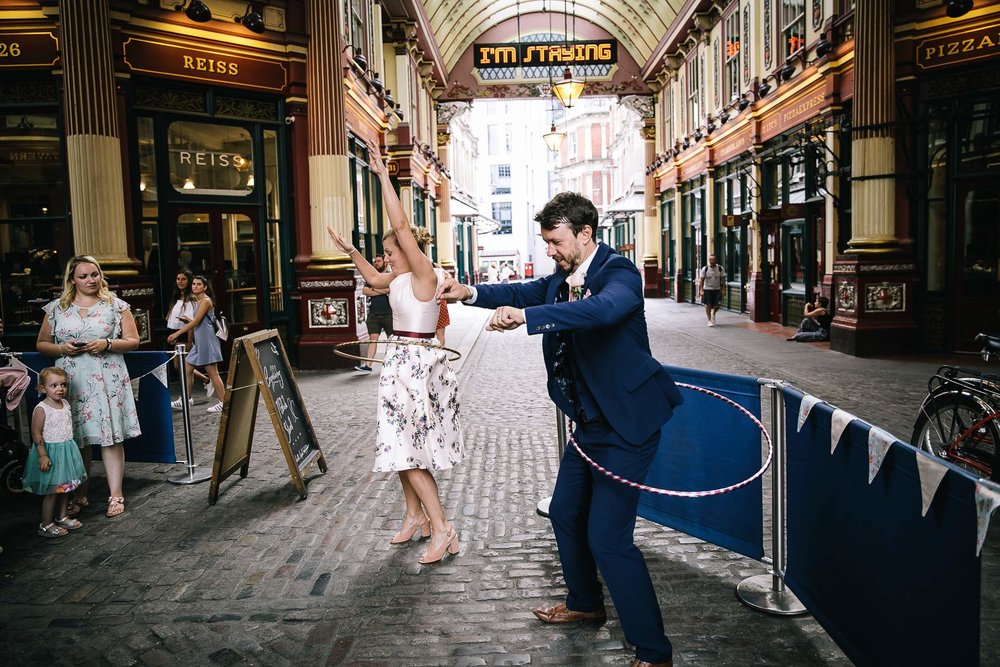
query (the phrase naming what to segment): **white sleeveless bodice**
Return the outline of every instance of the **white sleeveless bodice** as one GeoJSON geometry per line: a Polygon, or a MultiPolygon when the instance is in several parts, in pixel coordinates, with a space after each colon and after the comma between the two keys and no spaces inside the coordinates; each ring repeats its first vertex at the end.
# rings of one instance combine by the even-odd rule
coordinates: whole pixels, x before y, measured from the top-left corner
{"type": "MultiPolygon", "coordinates": [[[[439,302],[435,299],[425,302],[420,301],[414,296],[411,282],[413,273],[407,273],[397,276],[390,284],[389,302],[392,308],[394,330],[418,333],[432,333],[436,331],[440,308],[439,302]]],[[[435,268],[438,288],[443,282],[446,274],[444,269],[435,268]]]]}
{"type": "Polygon", "coordinates": [[[62,403],[62,410],[51,407],[43,401],[37,405],[45,411],[45,419],[42,436],[45,443],[58,443],[73,439],[72,416],[70,404],[63,398],[62,403]]]}

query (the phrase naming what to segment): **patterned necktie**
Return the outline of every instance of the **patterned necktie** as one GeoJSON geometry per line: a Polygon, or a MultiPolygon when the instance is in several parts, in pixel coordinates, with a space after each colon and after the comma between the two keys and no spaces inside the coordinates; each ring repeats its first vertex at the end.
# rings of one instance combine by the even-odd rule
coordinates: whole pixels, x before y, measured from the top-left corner
{"type": "MultiPolygon", "coordinates": [[[[557,384],[572,406],[573,411],[570,417],[575,418],[580,406],[579,396],[573,379],[572,364],[570,356],[571,348],[570,334],[566,332],[555,332],[556,347],[553,359],[553,374],[557,384]]],[[[563,283],[556,297],[556,303],[568,300],[569,294],[568,284],[563,283]]]]}

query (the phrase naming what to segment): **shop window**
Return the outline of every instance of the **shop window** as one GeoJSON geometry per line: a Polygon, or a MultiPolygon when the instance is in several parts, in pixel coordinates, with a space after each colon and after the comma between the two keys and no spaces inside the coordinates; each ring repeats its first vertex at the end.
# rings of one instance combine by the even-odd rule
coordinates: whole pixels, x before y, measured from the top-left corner
{"type": "MultiPolygon", "coordinates": [[[[432,198],[429,201],[429,209],[430,227],[432,235],[436,240],[438,232],[438,218],[437,201],[432,198]]],[[[431,258],[434,263],[437,263],[438,259],[438,243],[432,240],[432,243],[430,247],[431,253],[431,258]]]]}
{"type": "Polygon", "coordinates": [[[772,159],[764,164],[762,170],[762,199],[763,207],[768,208],[772,208],[778,206],[782,203],[783,185],[783,166],[781,161],[772,159]]]}
{"type": "Polygon", "coordinates": [[[265,200],[267,208],[267,219],[272,220],[280,219],[281,215],[280,181],[278,175],[278,133],[274,130],[263,130],[264,173],[265,181],[265,200]]]}
{"type": "Polygon", "coordinates": [[[65,162],[58,113],[18,111],[0,114],[0,268],[0,307],[6,326],[37,325],[43,316],[40,307],[59,292],[64,262],[73,255],[71,227],[66,215],[67,187],[64,169],[65,162]]]}
{"type": "Polygon", "coordinates": [[[161,261],[163,254],[160,236],[160,223],[158,207],[159,196],[158,189],[155,136],[153,119],[149,117],[137,117],[136,122],[137,131],[138,199],[140,203],[142,256],[144,270],[153,282],[155,287],[154,313],[165,316],[164,309],[170,304],[164,303],[173,292],[175,275],[161,275],[161,261]]]}
{"type": "Polygon", "coordinates": [[[782,26],[782,34],[784,45],[782,51],[786,59],[804,49],[806,33],[805,0],[782,0],[781,16],[782,26]]]}
{"type": "Polygon", "coordinates": [[[698,178],[686,184],[682,190],[683,235],[682,240],[682,272],[685,279],[693,281],[697,271],[704,262],[703,251],[705,230],[704,225],[704,178],[698,178]]]}
{"type": "Polygon", "coordinates": [[[785,156],[787,178],[787,196],[784,203],[803,203],[806,199],[806,172],[805,161],[801,153],[785,156]]]}
{"type": "Polygon", "coordinates": [[[351,135],[348,140],[350,157],[351,196],[352,196],[354,220],[352,227],[352,237],[355,244],[370,261],[376,253],[381,251],[382,220],[381,207],[381,192],[377,177],[370,170],[368,160],[368,150],[364,143],[351,135]]]}
{"type": "Polygon", "coordinates": [[[676,226],[673,196],[672,191],[665,194],[661,206],[661,214],[664,237],[664,241],[667,247],[663,249],[663,268],[665,276],[668,279],[673,277],[675,270],[676,234],[676,226]]]}
{"type": "Polygon", "coordinates": [[[788,289],[805,292],[804,244],[804,221],[799,219],[782,222],[782,267],[782,280],[784,289],[788,289]]]}
{"type": "Polygon", "coordinates": [[[250,133],[243,127],[184,121],[177,121],[169,124],[167,131],[167,141],[169,148],[170,183],[179,194],[198,195],[247,196],[254,190],[255,185],[252,161],[253,145],[250,133]]]}

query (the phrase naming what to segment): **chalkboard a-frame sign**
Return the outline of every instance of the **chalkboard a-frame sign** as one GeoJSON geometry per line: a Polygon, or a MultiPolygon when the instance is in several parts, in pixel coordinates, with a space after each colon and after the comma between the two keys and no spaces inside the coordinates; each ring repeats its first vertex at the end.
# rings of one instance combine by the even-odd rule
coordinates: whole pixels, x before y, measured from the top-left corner
{"type": "Polygon", "coordinates": [[[247,477],[259,396],[263,395],[264,401],[297,490],[302,499],[308,495],[302,474],[315,463],[324,474],[327,466],[279,336],[277,330],[266,330],[237,338],[233,343],[209,496],[209,504],[215,504],[221,482],[238,470],[241,477],[247,477]]]}

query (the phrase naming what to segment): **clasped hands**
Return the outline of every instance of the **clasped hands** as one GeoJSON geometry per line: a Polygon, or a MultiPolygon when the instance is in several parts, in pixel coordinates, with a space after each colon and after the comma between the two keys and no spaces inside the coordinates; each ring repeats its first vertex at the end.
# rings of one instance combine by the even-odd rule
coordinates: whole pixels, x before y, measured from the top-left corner
{"type": "MultiPolygon", "coordinates": [[[[486,326],[486,331],[500,331],[513,330],[525,323],[523,309],[507,306],[501,306],[495,310],[486,326]]],[[[473,295],[469,287],[458,282],[452,276],[447,276],[435,295],[435,299],[444,299],[450,302],[469,300],[473,295]]]]}

